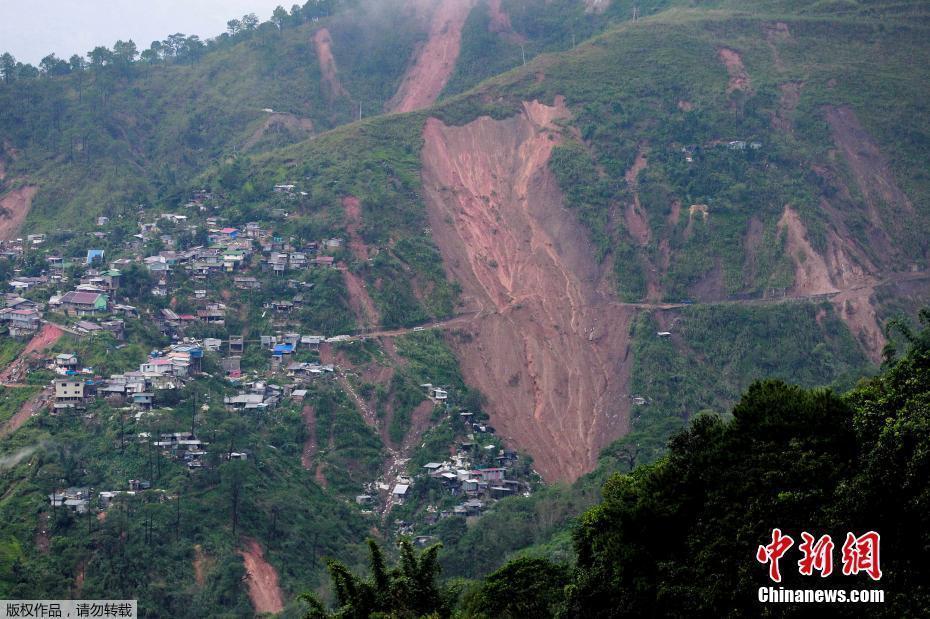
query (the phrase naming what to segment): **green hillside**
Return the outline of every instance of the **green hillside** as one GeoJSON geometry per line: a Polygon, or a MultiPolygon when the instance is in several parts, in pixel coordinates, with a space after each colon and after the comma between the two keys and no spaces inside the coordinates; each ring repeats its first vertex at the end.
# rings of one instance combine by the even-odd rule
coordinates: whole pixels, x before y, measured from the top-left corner
{"type": "MultiPolygon", "coordinates": [[[[790,526],[887,526],[895,519],[882,482],[906,462],[914,489],[927,474],[912,452],[889,455],[866,430],[878,405],[891,424],[918,425],[923,333],[903,362],[882,366],[887,323],[930,304],[930,109],[930,8],[915,1],[715,0],[477,2],[462,24],[460,51],[433,104],[406,114],[385,113],[436,29],[423,2],[313,2],[205,43],[185,37],[127,59],[116,52],[86,67],[0,65],[1,281],[53,275],[19,294],[43,304],[83,282],[93,287],[115,265],[123,275],[108,312],[90,321],[125,320],[124,340],[91,331],[54,304],[43,308],[45,320],[70,330],[43,352],[19,354],[28,338],[1,336],[4,368],[21,358],[31,371],[0,380],[0,455],[15,455],[0,483],[0,595],[8,598],[137,597],[149,617],[258,613],[255,571],[268,564],[285,617],[303,614],[302,592],[313,591],[324,603],[426,614],[443,586],[440,616],[597,615],[686,614],[686,598],[704,616],[752,612],[752,598],[727,606],[727,595],[756,586],[751,553],[720,573],[723,552],[753,551],[772,517],[790,518],[790,526]],[[222,342],[204,355],[203,374],[156,392],[151,412],[98,396],[83,413],[52,414],[47,401],[15,429],[10,420],[54,379],[47,358],[74,351],[96,384],[163,356],[184,337],[222,342]],[[539,451],[537,428],[595,415],[595,410],[543,410],[581,379],[533,367],[532,384],[515,369],[540,343],[556,347],[581,332],[582,346],[623,345],[622,364],[604,369],[611,433],[539,451]],[[330,559],[360,574],[368,558],[367,536],[390,549],[404,537],[445,545],[439,555],[424,554],[422,576],[441,565],[444,580],[401,605],[349,596],[330,559]],[[533,314],[533,300],[500,297],[488,283],[546,282],[560,275],[608,299],[583,332],[553,311],[533,314]],[[422,466],[457,459],[478,472],[504,462],[519,489],[464,516],[463,500],[422,466]],[[71,487],[124,491],[129,479],[150,479],[154,488],[81,515],[50,506],[49,494],[71,487]],[[199,470],[153,446],[153,436],[190,429],[211,446],[199,470]],[[274,409],[237,410],[226,402],[258,381],[288,387],[274,409]],[[560,213],[523,226],[508,218],[533,200],[500,191],[524,181],[540,204],[552,199],[560,213]],[[558,594],[531,607],[501,606],[508,583],[537,580],[558,594]],[[498,136],[539,168],[492,167],[498,136]],[[435,179],[435,166],[444,165],[487,184],[445,186],[435,179]],[[175,255],[205,248],[220,265],[202,274],[175,255]],[[273,354],[292,333],[337,339],[273,354]],[[496,221],[470,228],[469,203],[500,210],[496,221]],[[273,270],[278,251],[309,257],[312,266],[273,270]],[[565,256],[566,272],[534,271],[542,254],[565,256]],[[545,110],[566,110],[547,125],[527,111],[534,100],[545,110]],[[231,372],[229,338],[242,335],[245,347],[231,372]],[[441,135],[448,147],[460,130],[467,149],[431,150],[441,135]],[[849,514],[857,482],[870,505],[849,514]],[[104,265],[84,264],[91,248],[105,251],[104,265]],[[481,243],[502,253],[473,257],[466,251],[481,243]],[[539,453],[563,455],[572,467],[540,461],[539,453]],[[223,323],[197,318],[220,303],[223,323]],[[437,216],[436,195],[459,208],[437,216]],[[448,391],[448,400],[426,398],[433,385],[448,391]],[[726,485],[742,471],[758,482],[726,485]],[[396,485],[411,486],[404,500],[393,496],[396,485]],[[901,377],[916,366],[916,388],[901,377]],[[250,238],[248,251],[226,247],[250,238]],[[756,505],[745,523],[739,507],[756,505]],[[804,438],[816,426],[825,438],[804,438]]],[[[898,526],[889,573],[899,592],[919,583],[898,526]]],[[[389,590],[413,597],[403,576],[413,561],[405,549],[389,590]]],[[[885,614],[921,614],[923,593],[915,589],[912,605],[897,597],[885,614]]],[[[564,298],[541,300],[549,310],[574,303],[569,284],[564,298]]],[[[916,494],[900,507],[918,530],[916,494]]]]}

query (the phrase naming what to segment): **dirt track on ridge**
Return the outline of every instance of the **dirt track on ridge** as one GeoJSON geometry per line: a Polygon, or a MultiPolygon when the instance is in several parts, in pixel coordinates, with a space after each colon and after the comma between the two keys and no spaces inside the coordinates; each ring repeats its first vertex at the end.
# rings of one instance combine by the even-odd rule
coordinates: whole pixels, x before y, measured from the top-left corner
{"type": "Polygon", "coordinates": [[[417,51],[413,62],[406,72],[399,88],[387,106],[389,111],[402,113],[424,108],[434,103],[450,78],[455,67],[460,50],[462,31],[466,18],[478,0],[440,0],[432,11],[428,39],[417,51]]]}
{"type": "Polygon", "coordinates": [[[482,320],[466,321],[453,334],[466,380],[487,395],[492,422],[502,436],[531,453],[546,480],[572,480],[593,467],[599,450],[628,428],[629,328],[634,309],[619,305],[598,291],[603,274],[592,254],[586,232],[562,206],[562,196],[547,166],[552,149],[561,140],[554,122],[569,115],[561,99],[553,107],[526,102],[522,113],[499,122],[484,116],[462,127],[449,127],[432,118],[425,123],[422,159],[424,192],[432,230],[451,276],[462,284],[464,301],[481,311],[482,320]]]}

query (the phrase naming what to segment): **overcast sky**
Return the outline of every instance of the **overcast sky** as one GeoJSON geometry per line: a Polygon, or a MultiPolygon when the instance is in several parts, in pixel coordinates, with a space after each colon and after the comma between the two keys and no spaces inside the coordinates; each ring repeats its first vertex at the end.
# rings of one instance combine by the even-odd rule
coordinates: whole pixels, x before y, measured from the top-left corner
{"type": "Polygon", "coordinates": [[[295,3],[304,4],[301,0],[154,0],[0,0],[0,53],[8,51],[21,61],[35,64],[51,51],[66,59],[75,53],[84,54],[97,45],[111,46],[118,39],[132,39],[142,51],[154,40],[161,40],[173,33],[195,34],[204,39],[215,36],[224,31],[228,20],[253,12],[264,21],[268,20],[274,8],[280,4],[288,8],[295,3]]]}

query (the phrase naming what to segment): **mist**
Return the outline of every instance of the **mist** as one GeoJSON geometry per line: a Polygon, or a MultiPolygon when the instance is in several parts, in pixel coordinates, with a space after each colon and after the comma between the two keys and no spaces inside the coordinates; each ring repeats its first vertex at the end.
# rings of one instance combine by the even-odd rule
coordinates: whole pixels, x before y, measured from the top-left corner
{"type": "Polygon", "coordinates": [[[75,54],[84,55],[96,46],[111,46],[117,40],[133,40],[140,49],[146,49],[153,40],[162,40],[170,34],[179,32],[189,35],[197,35],[204,39],[214,37],[225,31],[227,21],[253,12],[263,21],[268,20],[275,6],[282,5],[289,10],[294,1],[270,0],[156,0],[50,0],[3,0],[0,4],[0,52],[10,52],[20,61],[37,65],[49,52],[66,59],[75,54]]]}

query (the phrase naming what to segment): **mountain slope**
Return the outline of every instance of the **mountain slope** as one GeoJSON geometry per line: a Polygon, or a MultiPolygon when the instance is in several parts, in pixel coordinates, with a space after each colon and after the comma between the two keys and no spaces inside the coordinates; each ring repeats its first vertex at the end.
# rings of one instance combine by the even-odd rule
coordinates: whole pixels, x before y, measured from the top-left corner
{"type": "MultiPolygon", "coordinates": [[[[287,279],[261,275],[262,290],[235,292],[232,274],[209,282],[207,291],[229,305],[228,325],[197,330],[200,337],[300,332],[353,335],[353,342],[323,347],[313,359],[335,364],[332,378],[313,385],[305,401],[263,420],[211,410],[201,424],[252,452],[249,468],[228,460],[190,483],[181,464],[158,479],[179,505],[151,504],[149,519],[129,519],[127,545],[118,514],[83,540],[84,523],[61,517],[50,538],[67,552],[41,556],[17,581],[13,565],[50,543],[40,536],[48,493],[66,482],[115,487],[131,475],[149,475],[153,459],[141,444],[114,453],[123,415],[102,404],[91,422],[37,415],[2,446],[5,453],[50,438],[80,446],[44,453],[14,469],[4,487],[3,584],[16,593],[42,581],[49,596],[69,591],[83,553],[106,561],[87,571],[85,592],[104,592],[124,573],[127,592],[156,580],[145,607],[249,610],[244,563],[262,571],[254,608],[296,607],[292,594],[322,581],[325,554],[357,565],[360,536],[408,532],[438,535],[451,550],[448,574],[478,576],[526,547],[555,555],[566,550],[566,524],[595,499],[596,487],[611,472],[660,458],[670,438],[702,410],[726,412],[752,380],[767,377],[844,388],[875,369],[884,341],[882,322],[930,300],[927,234],[930,230],[928,13],[921,2],[623,2],[516,0],[458,5],[438,1],[367,7],[223,42],[190,65],[174,62],[16,82],[0,87],[6,233],[46,232],[50,244],[2,270],[42,271],[46,252],[81,262],[90,246],[104,248],[110,258],[157,253],[160,239],[140,247],[126,246],[139,224],[179,211],[206,237],[208,215],[238,228],[255,221],[283,244],[345,240],[331,255],[340,268],[300,274],[305,306],[288,319],[267,310],[295,293],[287,279]],[[416,498],[400,506],[389,496],[397,475],[469,448],[479,466],[493,464],[499,449],[510,446],[529,454],[516,468],[539,471],[550,489],[498,502],[476,527],[455,516],[431,524],[443,495],[421,479],[411,487],[416,498]],[[453,407],[433,409],[420,385],[448,386],[453,407]],[[351,502],[369,490],[381,498],[372,513],[351,502]],[[98,214],[115,220],[102,238],[90,237],[98,214]],[[152,527],[173,552],[152,556],[152,527]],[[199,208],[184,206],[199,188],[214,195],[199,208]],[[410,113],[379,114],[401,100],[410,113]],[[425,63],[438,45],[447,62],[425,63]],[[231,523],[241,491],[244,518],[231,523]],[[295,184],[293,195],[273,191],[277,184],[295,184]],[[466,424],[461,413],[473,413],[481,424],[466,424]]],[[[128,372],[164,341],[149,324],[160,308],[191,311],[200,282],[180,276],[170,298],[137,297],[144,316],[129,321],[130,347],[67,340],[98,368],[128,372]]],[[[181,429],[197,416],[195,388],[160,415],[181,429]]],[[[243,371],[260,377],[270,352],[254,346],[241,359],[243,371]]],[[[127,423],[131,434],[166,430],[146,420],[127,423]]],[[[225,380],[209,382],[215,403],[234,389],[225,380]]]]}

